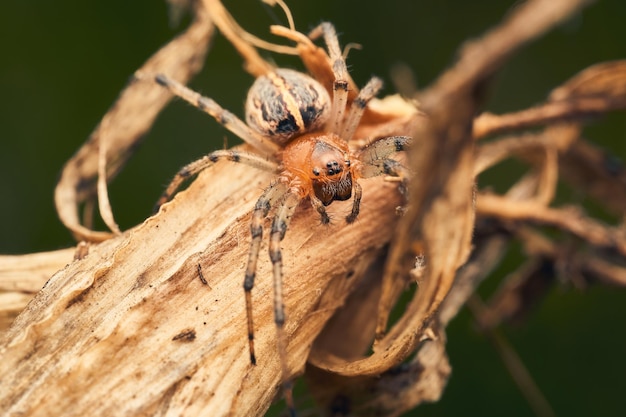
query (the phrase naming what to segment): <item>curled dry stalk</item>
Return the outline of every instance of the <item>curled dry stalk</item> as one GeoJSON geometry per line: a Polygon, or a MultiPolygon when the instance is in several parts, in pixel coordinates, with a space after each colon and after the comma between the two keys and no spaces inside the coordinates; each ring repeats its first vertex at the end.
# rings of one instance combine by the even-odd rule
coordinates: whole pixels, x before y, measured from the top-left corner
{"type": "MultiPolygon", "coordinates": [[[[521,241],[529,260],[480,312],[481,327],[487,329],[522,313],[530,304],[528,289],[551,264],[555,272],[579,285],[595,281],[625,285],[626,241],[623,228],[608,226],[577,209],[553,205],[556,185],[560,180],[583,191],[620,217],[626,202],[626,172],[607,165],[604,153],[579,136],[582,118],[626,107],[626,62],[605,63],[589,68],[554,91],[545,104],[509,115],[478,114],[487,82],[516,50],[572,15],[586,1],[536,0],[525,3],[486,35],[463,46],[458,62],[427,89],[416,94],[421,111],[394,97],[374,101],[357,134],[358,138],[411,133],[415,140],[407,162],[420,179],[409,184],[410,201],[401,219],[394,212],[402,202],[393,183],[375,179],[364,183],[362,214],[356,225],[332,224],[326,231],[333,239],[320,239],[316,216],[306,207],[297,212],[283,243],[289,367],[294,376],[305,370],[321,408],[333,408],[340,402],[356,415],[397,415],[423,402],[439,399],[451,370],[445,354],[445,327],[504,256],[508,243],[521,241]],[[531,167],[503,196],[475,188],[474,178],[510,156],[520,159],[531,167]],[[420,283],[402,316],[388,325],[389,313],[408,284],[420,283]],[[484,143],[475,141],[504,132],[510,135],[484,143]],[[538,134],[518,131],[535,126],[546,126],[538,134]],[[543,233],[547,226],[559,234],[543,233]],[[366,355],[374,338],[373,353],[366,355]]],[[[97,194],[102,218],[117,231],[104,186],[120,169],[169,97],[164,89],[140,79],[142,73],[164,73],[185,82],[201,68],[215,23],[244,56],[247,70],[254,74],[268,64],[256,55],[252,42],[217,0],[196,2],[195,19],[187,31],[157,52],[138,72],[139,79],[128,86],[86,143],[66,165],[55,195],[60,218],[79,240],[90,241],[72,262],[72,251],[0,258],[4,322],[9,322],[31,292],[45,284],[0,340],[0,411],[33,415],[261,415],[277,395],[281,377],[271,305],[271,266],[267,260],[258,265],[258,285],[254,288],[258,366],[248,362],[242,278],[249,236],[249,217],[260,188],[271,178],[245,167],[218,163],[152,217],[129,231],[96,232],[80,221],[79,206],[88,208],[97,194]],[[22,294],[7,308],[6,294],[22,294]],[[33,280],[33,285],[17,287],[23,276],[33,280]]],[[[322,81],[329,73],[326,53],[295,31],[275,26],[274,33],[290,33],[307,69],[322,81]]]]}

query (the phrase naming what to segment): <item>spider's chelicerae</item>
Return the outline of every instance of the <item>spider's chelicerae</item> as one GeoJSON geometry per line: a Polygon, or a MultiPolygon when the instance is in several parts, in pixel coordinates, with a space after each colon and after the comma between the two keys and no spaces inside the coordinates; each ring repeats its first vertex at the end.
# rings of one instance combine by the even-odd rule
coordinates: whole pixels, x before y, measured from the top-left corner
{"type": "Polygon", "coordinates": [[[345,61],[341,53],[334,27],[329,23],[322,23],[308,35],[312,40],[322,36],[327,46],[334,79],[331,93],[311,76],[290,69],[276,68],[257,78],[248,93],[246,104],[246,124],[212,100],[197,93],[163,75],[158,75],[155,80],[176,95],[209,114],[228,129],[254,148],[254,152],[231,150],[215,151],[183,167],[176,175],[158,202],[159,206],[168,200],[185,180],[221,160],[243,163],[255,168],[275,173],[277,177],[264,191],[256,203],[251,220],[251,242],[244,283],[250,355],[251,363],[256,364],[251,296],[263,231],[263,220],[274,206],[275,212],[270,233],[269,252],[273,268],[275,294],[274,311],[284,383],[287,375],[285,354],[286,344],[283,328],[285,320],[282,291],[282,264],[280,243],[284,236],[294,211],[301,201],[307,199],[319,214],[322,223],[327,224],[330,220],[325,207],[337,200],[341,201],[353,198],[351,213],[345,218],[348,223],[354,223],[359,213],[362,189],[357,180],[381,175],[402,176],[404,170],[400,163],[390,157],[393,153],[404,150],[411,138],[403,136],[381,138],[360,149],[351,149],[350,144],[368,103],[380,89],[383,82],[374,76],[358,94],[348,109],[348,79],[345,61]]]}

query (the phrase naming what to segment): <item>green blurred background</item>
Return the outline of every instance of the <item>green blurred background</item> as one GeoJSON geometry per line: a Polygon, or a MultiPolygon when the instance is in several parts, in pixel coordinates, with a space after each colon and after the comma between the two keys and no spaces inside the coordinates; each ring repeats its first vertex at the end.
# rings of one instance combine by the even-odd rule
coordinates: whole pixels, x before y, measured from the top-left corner
{"type": "MultiPolygon", "coordinates": [[[[31,1],[4,1],[0,9],[0,201],[0,253],[18,254],[67,247],[74,242],[57,219],[53,205],[53,192],[57,177],[65,161],[79,148],[115,99],[135,69],[183,27],[170,27],[165,3],[158,1],[77,1],[54,2],[35,0],[31,1]]],[[[522,325],[504,327],[503,331],[520,354],[558,416],[626,416],[626,402],[622,396],[626,388],[626,292],[621,289],[593,287],[584,292],[556,287],[522,325]]],[[[395,63],[404,63],[414,70],[419,86],[426,86],[453,61],[457,48],[464,40],[481,34],[513,9],[517,1],[368,1],[289,1],[298,28],[304,31],[324,19],[336,24],[343,44],[357,41],[365,48],[350,53],[349,65],[356,82],[362,85],[373,73],[386,79],[385,94],[393,92],[388,72],[395,63]]],[[[608,0],[595,4],[513,58],[497,78],[487,108],[495,113],[522,109],[545,98],[549,90],[591,64],[626,57],[626,1],[608,0]]],[[[122,228],[129,228],[147,217],[162,188],[179,167],[222,144],[226,135],[231,145],[238,142],[206,115],[178,102],[163,113],[142,146],[110,188],[113,210],[122,228]]],[[[449,332],[449,352],[454,372],[441,402],[416,409],[410,416],[528,416],[533,414],[485,338],[475,332],[470,316],[465,312],[452,323],[449,332]]],[[[244,99],[252,79],[242,71],[241,61],[222,37],[216,39],[204,70],[191,85],[241,115],[244,99]]],[[[626,118],[623,113],[609,116],[586,129],[586,136],[626,160],[626,118]]],[[[267,39],[267,24],[275,23],[270,13],[255,0],[225,1],[242,26],[267,39]]],[[[481,179],[481,184],[511,183],[502,169],[497,174],[481,179]]],[[[492,279],[491,287],[508,272],[504,267],[492,279]]],[[[280,64],[297,66],[297,60],[279,58],[280,64]]],[[[274,12],[283,23],[280,10],[274,12]]]]}

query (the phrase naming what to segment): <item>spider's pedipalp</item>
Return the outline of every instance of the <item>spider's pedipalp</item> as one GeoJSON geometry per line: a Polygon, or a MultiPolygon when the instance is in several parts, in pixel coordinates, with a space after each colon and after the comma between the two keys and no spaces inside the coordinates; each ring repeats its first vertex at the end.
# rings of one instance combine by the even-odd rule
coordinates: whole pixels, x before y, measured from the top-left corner
{"type": "Polygon", "coordinates": [[[170,92],[210,115],[227,129],[253,147],[265,154],[273,155],[279,150],[279,146],[275,143],[259,134],[254,131],[236,116],[232,113],[224,109],[215,101],[192,90],[180,83],[164,75],[160,74],[155,77],[156,82],[169,90],[170,92]]]}
{"type": "Polygon", "coordinates": [[[197,174],[220,160],[227,160],[242,163],[264,171],[276,172],[277,168],[276,163],[256,154],[231,150],[218,150],[188,164],[178,171],[157,202],[155,206],[155,213],[159,209],[161,205],[170,200],[171,198],[185,180],[197,174]]]}
{"type": "Polygon", "coordinates": [[[362,188],[356,179],[354,180],[352,186],[353,184],[353,193],[354,193],[352,209],[350,214],[346,218],[346,222],[350,224],[354,222],[358,216],[360,209],[360,205],[362,194],[362,188]]]}
{"type": "Polygon", "coordinates": [[[333,25],[328,22],[323,22],[309,33],[309,37],[313,40],[323,35],[328,51],[330,57],[332,70],[334,75],[333,90],[333,105],[330,119],[328,125],[330,131],[337,134],[341,133],[344,116],[348,98],[348,73],[346,63],[339,45],[337,34],[333,25]]]}
{"type": "Polygon", "coordinates": [[[326,210],[324,205],[320,199],[316,196],[314,194],[310,194],[309,197],[311,204],[316,210],[319,213],[321,222],[323,224],[329,224],[330,222],[330,218],[326,210]]]}
{"type": "Polygon", "coordinates": [[[263,234],[263,220],[267,215],[270,209],[275,205],[278,200],[284,196],[287,191],[286,186],[280,182],[275,182],[266,189],[256,202],[251,221],[251,241],[249,254],[244,281],[244,287],[246,307],[250,359],[252,364],[256,364],[256,358],[254,348],[254,332],[251,291],[253,289],[257,263],[263,234]]]}
{"type": "Polygon", "coordinates": [[[382,87],[383,84],[381,79],[377,77],[372,77],[359,93],[352,103],[343,131],[341,135],[346,141],[350,141],[353,137],[362,117],[366,107],[370,100],[375,97],[382,87]]]}

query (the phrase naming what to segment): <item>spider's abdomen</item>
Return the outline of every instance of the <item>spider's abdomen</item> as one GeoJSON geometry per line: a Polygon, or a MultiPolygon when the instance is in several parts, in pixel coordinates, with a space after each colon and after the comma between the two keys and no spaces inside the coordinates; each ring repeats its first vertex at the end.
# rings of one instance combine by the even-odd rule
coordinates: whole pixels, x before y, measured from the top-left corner
{"type": "Polygon", "coordinates": [[[290,69],[277,69],[277,70],[257,78],[248,93],[246,104],[246,119],[249,126],[262,135],[270,138],[277,143],[283,145],[296,136],[322,128],[330,116],[331,104],[329,94],[321,84],[307,75],[290,69]]]}

